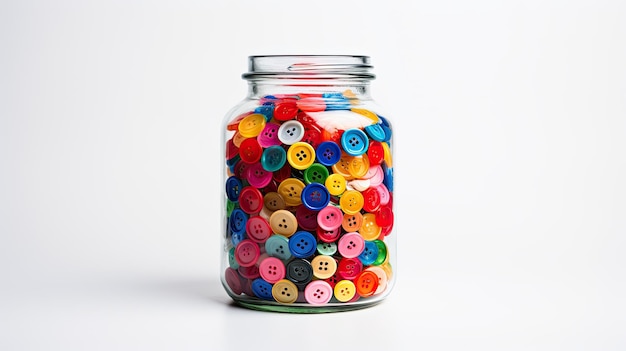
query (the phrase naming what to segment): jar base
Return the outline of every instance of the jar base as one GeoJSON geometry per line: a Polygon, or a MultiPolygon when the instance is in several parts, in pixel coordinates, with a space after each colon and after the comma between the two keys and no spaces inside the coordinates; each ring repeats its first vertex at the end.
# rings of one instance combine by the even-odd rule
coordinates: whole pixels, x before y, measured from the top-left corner
{"type": "Polygon", "coordinates": [[[253,310],[269,312],[288,313],[313,314],[343,312],[358,310],[368,308],[380,304],[384,300],[369,301],[349,303],[329,303],[324,305],[316,306],[302,303],[282,304],[275,302],[262,300],[246,301],[246,299],[241,296],[236,297],[229,294],[235,304],[241,307],[253,310]]]}

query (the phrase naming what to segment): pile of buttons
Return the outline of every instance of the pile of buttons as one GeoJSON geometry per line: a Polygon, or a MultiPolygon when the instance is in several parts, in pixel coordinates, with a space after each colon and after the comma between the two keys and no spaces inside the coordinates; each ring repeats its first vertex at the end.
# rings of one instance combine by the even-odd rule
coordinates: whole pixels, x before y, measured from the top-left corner
{"type": "Polygon", "coordinates": [[[223,277],[232,294],[283,304],[323,305],[330,303],[348,303],[376,297],[385,291],[392,274],[385,238],[392,233],[394,219],[393,208],[393,167],[390,147],[392,131],[388,120],[367,109],[359,108],[359,101],[348,91],[332,93],[264,96],[253,110],[241,114],[227,124],[226,162],[227,178],[225,183],[226,205],[226,249],[229,262],[223,277]]]}

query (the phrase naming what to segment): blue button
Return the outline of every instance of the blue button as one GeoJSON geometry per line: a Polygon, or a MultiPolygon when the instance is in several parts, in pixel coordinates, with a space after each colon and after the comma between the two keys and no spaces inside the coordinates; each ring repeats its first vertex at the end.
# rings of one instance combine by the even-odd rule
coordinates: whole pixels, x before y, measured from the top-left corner
{"type": "Polygon", "coordinates": [[[241,180],[234,176],[232,176],[227,179],[226,184],[226,193],[229,200],[234,202],[238,202],[239,197],[239,193],[243,187],[241,180]]]}
{"type": "Polygon", "coordinates": [[[391,124],[389,122],[385,117],[378,115],[378,117],[383,125],[384,126],[391,128],[391,124]]]}
{"type": "Polygon", "coordinates": [[[233,234],[233,235],[238,234],[245,234],[246,229],[247,217],[246,213],[242,209],[236,208],[238,209],[234,209],[229,218],[229,226],[233,234]]]}
{"type": "Polygon", "coordinates": [[[307,208],[314,211],[318,211],[326,207],[330,201],[330,195],[326,187],[319,183],[312,183],[305,186],[301,193],[301,200],[303,205],[307,208]]]}
{"type": "Polygon", "coordinates": [[[358,256],[359,260],[364,264],[362,265],[369,265],[373,264],[376,260],[379,254],[379,250],[378,247],[375,242],[371,241],[365,241],[365,245],[364,249],[360,255],[358,256]]]}
{"type": "Polygon", "coordinates": [[[231,243],[235,246],[237,246],[239,243],[247,238],[246,232],[245,231],[242,233],[235,233],[231,231],[231,243]]]}
{"type": "Polygon", "coordinates": [[[388,167],[385,165],[382,166],[384,174],[383,183],[390,192],[393,192],[393,169],[388,167]]]}
{"type": "Polygon", "coordinates": [[[385,137],[384,141],[388,143],[391,138],[392,134],[392,132],[391,128],[383,125],[382,127],[385,133],[385,137]]]}
{"type": "Polygon", "coordinates": [[[322,96],[326,105],[326,110],[346,110],[351,108],[350,103],[348,99],[344,97],[342,93],[323,93],[322,96]]]}
{"type": "Polygon", "coordinates": [[[358,129],[348,129],[342,134],[341,139],[341,144],[345,152],[349,155],[354,156],[358,156],[363,154],[367,151],[369,143],[368,137],[362,130],[358,129]]]}
{"type": "Polygon", "coordinates": [[[261,278],[257,278],[252,281],[251,286],[252,291],[257,297],[262,299],[267,300],[273,301],[274,299],[272,295],[272,291],[273,285],[261,278]]]}
{"type": "Polygon", "coordinates": [[[256,113],[263,114],[268,122],[272,119],[273,116],[274,106],[272,103],[267,103],[263,105],[256,108],[255,108],[254,112],[256,113]]]}
{"type": "Polygon", "coordinates": [[[293,256],[297,258],[306,258],[312,256],[316,252],[317,248],[317,243],[315,237],[311,233],[304,231],[299,231],[290,237],[289,242],[289,249],[293,256]]]}
{"type": "Polygon", "coordinates": [[[335,164],[340,161],[341,155],[341,149],[338,144],[332,141],[325,141],[320,143],[316,150],[316,156],[319,163],[326,166],[331,166],[335,164]]]}
{"type": "Polygon", "coordinates": [[[270,172],[275,172],[282,168],[286,162],[286,151],[281,146],[275,145],[276,146],[271,146],[264,150],[261,159],[261,163],[264,169],[270,172]]]}
{"type": "Polygon", "coordinates": [[[292,257],[289,248],[288,239],[281,235],[273,234],[275,235],[270,236],[265,243],[265,250],[267,254],[271,256],[276,257],[284,261],[288,260],[292,257]]]}
{"type": "Polygon", "coordinates": [[[385,141],[386,135],[385,131],[383,128],[382,124],[374,124],[367,126],[364,128],[366,133],[372,139],[380,142],[385,141]]]}

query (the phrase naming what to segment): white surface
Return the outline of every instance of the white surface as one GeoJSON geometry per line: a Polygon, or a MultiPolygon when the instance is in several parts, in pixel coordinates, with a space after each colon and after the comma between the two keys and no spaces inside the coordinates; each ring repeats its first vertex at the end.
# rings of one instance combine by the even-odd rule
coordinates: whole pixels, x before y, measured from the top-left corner
{"type": "Polygon", "coordinates": [[[626,218],[626,48],[626,5],[620,1],[444,1],[438,2],[288,1],[2,1],[0,5],[0,350],[259,350],[280,349],[309,350],[320,345],[327,350],[626,350],[626,218]],[[396,124],[399,249],[398,284],[386,303],[364,311],[327,315],[292,315],[263,313],[233,308],[218,282],[217,182],[219,124],[224,114],[246,94],[246,84],[241,78],[249,54],[370,54],[378,78],[372,84],[373,97],[390,111],[396,124]]]}

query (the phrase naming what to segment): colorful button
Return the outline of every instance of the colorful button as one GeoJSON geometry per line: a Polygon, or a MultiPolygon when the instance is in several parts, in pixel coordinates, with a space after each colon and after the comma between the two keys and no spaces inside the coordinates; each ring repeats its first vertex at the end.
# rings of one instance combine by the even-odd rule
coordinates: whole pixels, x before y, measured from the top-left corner
{"type": "Polygon", "coordinates": [[[281,235],[271,235],[265,243],[265,250],[268,255],[278,258],[285,261],[291,258],[291,254],[289,250],[288,243],[288,239],[281,235]]]}
{"type": "Polygon", "coordinates": [[[260,277],[259,271],[257,265],[251,265],[253,266],[245,267],[241,266],[237,269],[239,273],[243,278],[248,279],[255,279],[259,277],[260,277]]]}
{"type": "Polygon", "coordinates": [[[286,145],[291,145],[299,141],[303,138],[304,134],[304,126],[299,122],[295,120],[291,120],[286,122],[281,125],[278,131],[278,137],[281,142],[286,145]]]}
{"type": "Polygon", "coordinates": [[[343,219],[343,215],[342,210],[338,208],[333,206],[328,206],[319,211],[317,218],[317,222],[320,228],[324,230],[329,231],[336,229],[340,227],[343,219]]]}
{"type": "Polygon", "coordinates": [[[260,255],[260,251],[259,247],[256,243],[249,239],[245,239],[238,244],[235,250],[235,257],[240,266],[247,267],[255,265],[260,255]]]}
{"type": "Polygon", "coordinates": [[[275,172],[282,168],[285,164],[287,159],[286,155],[286,151],[280,146],[270,146],[263,151],[260,161],[264,169],[270,172],[275,172]]]}
{"type": "Polygon", "coordinates": [[[373,264],[378,257],[378,247],[375,242],[371,241],[365,241],[365,244],[363,252],[358,256],[359,260],[361,261],[364,266],[368,266],[372,264],[373,264]]]}
{"type": "Polygon", "coordinates": [[[379,195],[380,199],[380,205],[386,205],[389,203],[390,199],[390,194],[385,184],[380,184],[375,188],[379,195]]]}
{"type": "Polygon", "coordinates": [[[238,130],[241,135],[246,138],[253,138],[260,134],[264,128],[266,123],[266,119],[264,115],[255,113],[247,116],[240,122],[238,126],[238,130]]]}
{"type": "Polygon", "coordinates": [[[239,123],[246,117],[252,114],[251,112],[246,112],[239,115],[230,122],[228,124],[226,128],[226,129],[230,131],[234,131],[238,130],[239,123]]]}
{"type": "Polygon", "coordinates": [[[313,148],[317,148],[318,146],[322,141],[322,134],[320,130],[310,125],[305,125],[304,127],[305,129],[304,134],[301,140],[301,141],[311,145],[313,148]]]}
{"type": "Polygon", "coordinates": [[[273,103],[267,103],[262,105],[255,108],[254,111],[256,113],[263,114],[267,122],[273,118],[273,113],[274,107],[273,103]]]}
{"type": "Polygon", "coordinates": [[[288,263],[286,268],[287,272],[286,274],[286,278],[295,284],[299,289],[303,289],[312,279],[313,275],[313,271],[310,263],[303,259],[296,259],[298,258],[292,260],[288,263]]]}
{"type": "Polygon", "coordinates": [[[384,177],[384,173],[382,168],[379,164],[375,166],[371,166],[370,169],[366,175],[369,179],[371,187],[375,187],[383,183],[384,177]]]}
{"type": "Polygon", "coordinates": [[[388,278],[386,273],[382,267],[378,266],[371,266],[373,267],[369,267],[364,270],[365,271],[373,272],[378,278],[378,286],[374,294],[375,295],[382,293],[386,288],[388,283],[388,278]]]}
{"type": "Polygon", "coordinates": [[[278,281],[273,285],[272,290],[272,295],[275,300],[280,303],[285,304],[290,304],[295,302],[298,298],[298,289],[296,285],[290,281],[285,279],[283,279],[278,281]]]}
{"type": "Polygon", "coordinates": [[[241,144],[239,149],[239,153],[242,161],[246,163],[251,164],[258,162],[261,158],[263,151],[262,147],[259,144],[256,139],[252,138],[244,140],[241,144]]]}
{"type": "Polygon", "coordinates": [[[240,234],[245,234],[246,224],[248,217],[242,209],[236,208],[238,209],[234,209],[229,218],[229,227],[233,233],[240,234]]]}
{"type": "Polygon", "coordinates": [[[333,289],[330,284],[322,280],[318,280],[312,282],[306,286],[304,293],[305,299],[309,304],[314,305],[322,305],[326,304],[330,301],[333,296],[333,289]]]}
{"type": "Polygon", "coordinates": [[[243,187],[242,182],[236,176],[232,176],[227,179],[226,184],[226,193],[227,197],[230,201],[237,202],[239,199],[239,195],[240,191],[243,187]]]}
{"type": "Polygon", "coordinates": [[[242,135],[238,132],[236,132],[233,137],[232,140],[233,140],[233,144],[238,148],[239,148],[242,142],[247,138],[242,135]]]}
{"type": "Polygon", "coordinates": [[[337,163],[332,166],[332,169],[334,174],[338,174],[342,176],[347,180],[349,180],[353,179],[352,175],[350,173],[349,169],[349,165],[351,158],[352,157],[345,153],[342,153],[342,155],[340,159],[337,163]]]}
{"type": "Polygon", "coordinates": [[[384,158],[384,151],[383,147],[381,143],[377,141],[370,141],[370,142],[367,153],[371,165],[379,165],[383,162],[384,158]]]}
{"type": "Polygon", "coordinates": [[[226,159],[229,160],[235,157],[239,154],[238,151],[239,147],[234,144],[233,139],[229,139],[226,144],[226,149],[225,147],[226,153],[226,159]]]}
{"type": "Polygon", "coordinates": [[[383,170],[384,174],[383,184],[386,186],[389,191],[393,191],[393,169],[389,167],[383,166],[383,170]]]}
{"type": "Polygon", "coordinates": [[[277,182],[279,183],[291,177],[291,173],[292,169],[288,163],[284,163],[286,164],[279,170],[275,172],[274,171],[273,179],[277,182]]]}
{"type": "Polygon", "coordinates": [[[314,163],[304,171],[304,180],[306,184],[317,183],[324,184],[329,175],[329,171],[326,167],[319,163],[314,163]]]}
{"type": "Polygon", "coordinates": [[[267,148],[273,146],[279,146],[281,143],[278,137],[278,131],[281,125],[274,123],[267,123],[264,128],[261,132],[257,137],[257,141],[262,147],[267,148]]]}
{"type": "Polygon", "coordinates": [[[239,200],[240,207],[245,213],[250,214],[255,214],[261,211],[263,204],[263,196],[260,191],[256,188],[252,186],[247,186],[242,189],[240,193],[239,200]]]}
{"type": "Polygon", "coordinates": [[[325,181],[325,185],[328,191],[331,195],[338,196],[342,194],[346,189],[346,179],[342,175],[338,174],[332,174],[327,177],[325,181]]]}
{"type": "Polygon", "coordinates": [[[259,265],[259,271],[261,278],[270,283],[275,283],[284,278],[286,274],[286,270],[283,262],[279,259],[275,257],[270,256],[262,260],[259,265]]]}
{"type": "Polygon", "coordinates": [[[304,231],[298,231],[290,237],[289,242],[289,249],[292,255],[297,258],[307,258],[313,255],[317,248],[317,243],[315,237],[311,233],[304,231]]]}
{"type": "Polygon", "coordinates": [[[282,181],[278,187],[277,191],[281,196],[284,200],[287,206],[297,206],[301,204],[301,195],[305,185],[304,183],[296,178],[289,178],[282,181]]]}
{"type": "Polygon", "coordinates": [[[393,211],[392,211],[391,207],[387,206],[381,206],[381,207],[375,216],[376,218],[376,223],[381,227],[389,227],[393,225],[394,219],[393,211]]]}
{"type": "Polygon", "coordinates": [[[369,188],[362,192],[362,194],[364,199],[363,210],[370,212],[376,212],[380,208],[381,204],[381,196],[378,190],[374,188],[369,188]]]}
{"type": "Polygon", "coordinates": [[[243,280],[235,269],[228,267],[225,271],[224,277],[227,284],[232,292],[236,295],[241,295],[243,292],[244,283],[243,280]]]}
{"type": "Polygon", "coordinates": [[[337,300],[341,302],[347,302],[351,300],[355,296],[356,292],[356,288],[353,282],[349,280],[340,280],[335,284],[334,289],[334,295],[337,300]]]}
{"type": "Polygon", "coordinates": [[[346,258],[354,258],[359,256],[363,251],[365,247],[365,243],[363,237],[359,233],[355,232],[349,232],[342,235],[337,244],[339,253],[346,258]]]}
{"type": "Polygon", "coordinates": [[[274,118],[279,121],[287,121],[295,118],[298,112],[298,107],[295,99],[291,100],[286,100],[276,104],[274,111],[274,118]]]}
{"type": "Polygon", "coordinates": [[[317,183],[312,183],[305,186],[301,194],[301,200],[303,205],[311,210],[318,211],[326,207],[330,201],[330,195],[328,191],[324,185],[317,183]]]}
{"type": "Polygon", "coordinates": [[[369,140],[367,136],[363,131],[359,129],[353,128],[354,129],[349,129],[344,132],[341,137],[341,144],[344,151],[349,155],[354,156],[358,156],[364,154],[367,150],[369,146],[369,140]]]}
{"type": "Polygon", "coordinates": [[[358,276],[362,270],[362,264],[360,260],[356,258],[342,258],[339,262],[337,271],[339,276],[344,279],[352,280],[358,276]]]}
{"type": "Polygon", "coordinates": [[[342,228],[347,232],[355,232],[359,230],[361,226],[363,221],[363,217],[361,213],[357,212],[358,213],[350,214],[344,214],[342,224],[342,228]]]}
{"type": "Polygon", "coordinates": [[[248,219],[246,225],[246,229],[247,237],[251,240],[258,243],[263,243],[271,236],[272,230],[267,220],[259,216],[253,216],[248,219]]]}
{"type": "Polygon", "coordinates": [[[253,280],[251,285],[254,295],[259,298],[265,300],[270,300],[270,301],[274,300],[272,294],[272,288],[273,288],[272,284],[266,281],[261,278],[257,278],[253,280]]]}
{"type": "Polygon", "coordinates": [[[373,125],[366,126],[364,129],[367,135],[373,140],[380,142],[385,141],[386,136],[385,131],[382,126],[382,124],[371,124],[373,125]]]}
{"type": "Polygon", "coordinates": [[[339,227],[334,229],[328,230],[323,229],[319,226],[316,231],[317,236],[319,240],[325,242],[330,243],[336,241],[339,237],[341,233],[341,228],[339,227]]]}
{"type": "Polygon", "coordinates": [[[254,187],[259,188],[263,188],[267,186],[271,182],[273,175],[271,171],[265,170],[261,163],[257,162],[257,163],[253,164],[248,167],[246,172],[247,174],[246,178],[247,178],[249,184],[254,187]]]}
{"type": "MultiPolygon", "coordinates": [[[[317,245],[317,250],[320,255],[332,256],[333,255],[337,252],[337,244],[334,242],[329,242],[319,241],[317,245]]],[[[338,235],[340,233],[337,233],[337,237],[338,235]]],[[[319,234],[318,237],[319,239],[319,234]]]]}
{"type": "Polygon", "coordinates": [[[362,154],[364,155],[351,157],[348,162],[348,171],[352,177],[356,178],[360,178],[366,175],[369,169],[370,165],[369,160],[366,154],[362,154]]]}
{"type": "Polygon", "coordinates": [[[334,142],[330,141],[324,141],[317,146],[316,152],[316,156],[319,163],[325,166],[331,166],[335,164],[340,161],[341,155],[341,150],[338,144],[334,142]]]}
{"type": "Polygon", "coordinates": [[[362,115],[368,118],[374,122],[374,123],[378,123],[380,121],[378,115],[369,110],[357,108],[352,108],[351,111],[362,115]]]}
{"type": "Polygon", "coordinates": [[[371,213],[367,213],[363,215],[363,222],[359,231],[362,237],[366,240],[371,241],[379,238],[381,231],[381,227],[377,224],[376,219],[376,215],[371,213]]]}
{"type": "Polygon", "coordinates": [[[316,278],[321,279],[325,279],[329,278],[334,275],[337,269],[337,263],[333,257],[324,255],[318,255],[311,261],[311,265],[313,269],[313,274],[316,278]]]}
{"type": "Polygon", "coordinates": [[[392,154],[389,146],[387,142],[382,142],[383,151],[384,157],[384,161],[387,167],[392,168],[393,166],[392,154]]]}
{"type": "Polygon", "coordinates": [[[387,247],[385,243],[383,241],[379,240],[374,240],[374,242],[378,248],[379,253],[377,259],[371,264],[376,266],[381,265],[386,261],[387,257],[387,247]]]}
{"type": "Polygon", "coordinates": [[[369,271],[362,271],[359,275],[354,281],[355,286],[357,294],[362,297],[368,297],[374,295],[378,287],[379,279],[377,275],[373,272],[369,271]]]}
{"type": "Polygon", "coordinates": [[[315,159],[315,151],[312,146],[306,143],[302,142],[296,142],[290,146],[287,152],[287,159],[290,165],[294,168],[299,170],[303,170],[309,167],[314,163],[315,159]]]}
{"type": "Polygon", "coordinates": [[[269,210],[273,212],[274,211],[285,209],[286,207],[285,201],[283,199],[277,192],[269,192],[264,195],[264,204],[269,210]]]}
{"type": "Polygon", "coordinates": [[[309,231],[314,231],[318,228],[317,221],[317,216],[318,212],[310,209],[303,205],[300,205],[296,210],[295,216],[298,222],[299,227],[304,230],[309,231]]]}
{"type": "Polygon", "coordinates": [[[277,210],[271,215],[269,223],[271,228],[273,232],[287,237],[291,236],[297,231],[298,225],[296,217],[290,212],[286,210],[277,210]]]}
{"type": "Polygon", "coordinates": [[[348,190],[343,193],[340,199],[340,206],[343,212],[349,214],[354,214],[358,212],[363,208],[364,200],[363,195],[359,191],[353,190],[348,190]]]}

